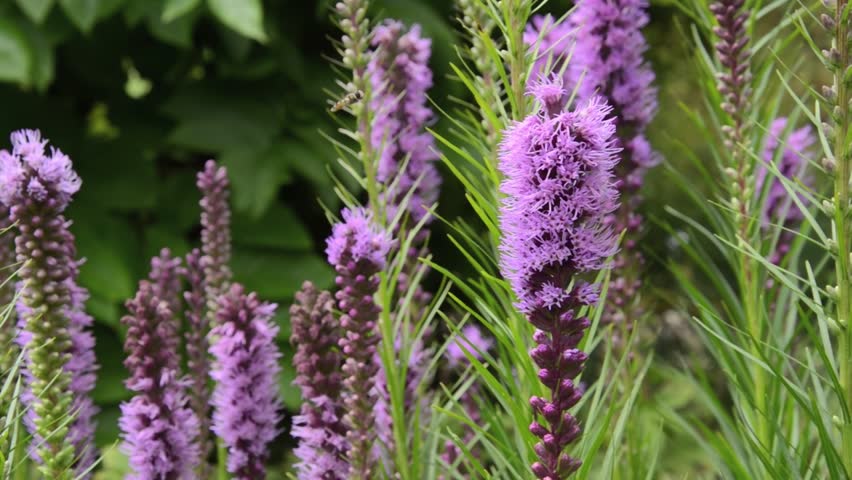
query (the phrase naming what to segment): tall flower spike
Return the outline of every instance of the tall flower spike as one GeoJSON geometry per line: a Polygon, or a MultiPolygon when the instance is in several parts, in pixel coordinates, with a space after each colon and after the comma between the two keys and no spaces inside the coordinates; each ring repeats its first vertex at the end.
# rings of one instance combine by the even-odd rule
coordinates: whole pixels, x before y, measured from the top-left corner
{"type": "Polygon", "coordinates": [[[210,368],[208,356],[209,346],[207,336],[209,329],[209,322],[206,313],[204,272],[201,263],[202,254],[200,250],[194,248],[186,257],[186,275],[189,286],[183,295],[187,307],[185,314],[187,324],[185,333],[187,364],[190,382],[190,400],[194,411],[199,421],[199,431],[200,465],[199,476],[205,478],[210,475],[207,459],[212,449],[213,443],[210,433],[210,390],[208,385],[210,368]]]}
{"type": "Polygon", "coordinates": [[[431,54],[431,40],[422,37],[420,26],[416,24],[407,30],[401,22],[389,20],[374,29],[372,43],[375,48],[367,69],[372,86],[371,109],[374,113],[371,135],[371,146],[378,154],[377,180],[388,185],[388,190],[384,193],[388,217],[393,218],[406,196],[411,195],[406,205],[411,223],[417,223],[428,214],[428,209],[437,199],[441,179],[434,164],[438,157],[434,149],[434,138],[425,131],[425,127],[434,117],[425,92],[432,86],[432,73],[428,66],[428,61],[431,54]]]}
{"type": "Polygon", "coordinates": [[[0,203],[0,371],[4,374],[12,368],[20,351],[15,343],[16,329],[16,317],[13,303],[15,298],[15,257],[14,236],[9,219],[9,209],[4,205],[0,203]]]}
{"type": "MultiPolygon", "coordinates": [[[[813,184],[813,178],[806,174],[811,147],[816,141],[809,125],[793,131],[785,139],[784,135],[787,128],[788,120],[782,117],[774,120],[770,126],[763,150],[763,161],[768,164],[772,163],[784,177],[794,181],[798,180],[806,185],[813,184]]],[[[794,235],[790,230],[795,228],[804,218],[803,213],[796,203],[791,200],[781,180],[772,176],[764,163],[757,167],[755,191],[759,195],[767,189],[761,217],[762,230],[767,230],[774,224],[782,228],[776,247],[770,258],[771,263],[779,264],[789,251],[794,235]],[[768,187],[764,187],[768,177],[770,178],[768,187]]],[[[800,199],[804,204],[807,200],[803,195],[800,199]]]]}
{"type": "Polygon", "coordinates": [[[539,459],[531,468],[538,479],[563,480],[580,466],[580,461],[570,457],[565,450],[580,434],[579,422],[568,410],[580,400],[582,392],[574,380],[582,370],[587,355],[577,348],[590,320],[576,315],[579,308],[597,304],[597,287],[575,279],[576,275],[605,267],[605,259],[616,251],[615,238],[604,219],[617,208],[617,191],[614,185],[613,170],[618,160],[618,149],[615,145],[613,120],[607,118],[612,109],[595,98],[571,112],[560,111],[566,94],[559,81],[550,79],[533,87],[532,93],[541,105],[541,110],[505,130],[500,153],[500,168],[505,176],[501,189],[506,196],[501,207],[501,224],[504,236],[501,246],[501,269],[518,297],[517,305],[536,329],[533,339],[537,345],[530,353],[539,368],[539,379],[550,391],[550,398],[534,397],[529,400],[537,418],[529,428],[540,440],[534,447],[539,459]]]}
{"type": "Polygon", "coordinates": [[[366,209],[360,208],[354,210],[346,209],[342,212],[343,221],[334,225],[332,235],[328,238],[326,251],[329,262],[337,272],[336,283],[339,288],[335,295],[338,307],[342,313],[340,321],[345,333],[340,343],[345,360],[343,368],[343,397],[346,413],[344,418],[349,446],[347,456],[350,466],[348,478],[363,480],[370,478],[373,472],[371,452],[376,436],[373,413],[375,378],[378,368],[374,361],[378,341],[377,323],[380,310],[373,298],[379,283],[378,273],[386,267],[386,257],[392,245],[390,235],[379,227],[366,209]]]}
{"type": "Polygon", "coordinates": [[[266,473],[265,462],[268,456],[268,447],[277,435],[281,404],[279,396],[278,379],[280,368],[278,361],[281,356],[275,343],[278,327],[271,321],[277,305],[260,302],[255,293],[246,294],[242,285],[233,284],[220,299],[217,325],[210,334],[218,339],[209,349],[215,360],[210,376],[216,383],[211,400],[214,408],[212,429],[223,441],[228,450],[227,470],[238,480],[251,480],[264,478],[266,473]]]}
{"type": "Polygon", "coordinates": [[[182,309],[182,285],[181,278],[185,272],[182,266],[181,258],[173,256],[168,248],[163,248],[158,256],[151,258],[151,269],[149,275],[150,282],[155,289],[155,293],[158,298],[167,302],[170,310],[175,315],[174,320],[177,324],[177,329],[180,330],[180,323],[177,316],[182,309]]]}
{"type": "Polygon", "coordinates": [[[201,206],[202,242],[202,253],[201,264],[204,270],[207,306],[211,323],[213,323],[219,297],[227,291],[232,275],[229,264],[231,255],[230,208],[228,203],[229,195],[229,184],[226,168],[218,166],[216,162],[208,159],[203,170],[197,175],[197,185],[202,194],[201,206]]]}
{"type": "Polygon", "coordinates": [[[295,296],[295,302],[290,309],[292,335],[291,342],[297,347],[293,360],[297,375],[294,383],[301,388],[303,401],[301,413],[293,418],[292,436],[300,441],[294,453],[300,462],[297,466],[299,480],[323,479],[328,480],[344,480],[349,470],[345,457],[348,447],[346,439],[346,428],[343,422],[344,409],[341,401],[342,379],[340,369],[343,363],[343,358],[338,346],[341,336],[340,324],[333,314],[334,299],[328,291],[319,291],[308,281],[295,296]]]}
{"type": "Polygon", "coordinates": [[[74,238],[69,229],[70,223],[62,214],[82,184],[69,157],[53,147],[48,155],[45,151],[47,143],[36,130],[23,130],[11,134],[12,152],[0,150],[0,201],[9,210],[9,220],[16,225],[15,249],[17,262],[22,264],[19,273],[21,289],[18,307],[20,327],[17,341],[26,351],[25,372],[27,391],[24,396],[30,410],[26,422],[33,435],[33,453],[44,476],[54,479],[68,479],[81,474],[89,467],[94,454],[92,440],[94,406],[86,398],[94,384],[95,365],[92,349],[95,342],[88,331],[91,319],[82,311],[87,292],[76,285],[78,270],[74,238]]]}
{"type": "Polygon", "coordinates": [[[129,458],[130,465],[134,473],[130,478],[139,480],[158,479],[191,479],[199,459],[199,452],[197,442],[198,420],[188,403],[186,391],[190,381],[180,376],[178,348],[179,334],[167,301],[157,296],[157,287],[143,279],[134,298],[125,303],[129,313],[121,321],[128,327],[125,343],[126,358],[124,363],[130,374],[125,385],[136,394],[130,401],[122,404],[119,422],[124,442],[122,448],[129,458]]]}
{"type": "Polygon", "coordinates": [[[658,154],[654,152],[644,135],[645,130],[657,110],[657,90],[652,86],[655,76],[650,66],[643,58],[647,45],[641,31],[648,23],[648,0],[582,0],[566,20],[576,35],[576,45],[569,65],[568,74],[570,88],[577,87],[577,99],[582,103],[600,94],[613,109],[619,143],[623,147],[622,158],[616,170],[617,182],[622,201],[619,209],[610,219],[616,232],[626,231],[621,250],[614,261],[612,277],[607,297],[608,303],[603,320],[609,322],[627,321],[626,327],[630,327],[642,313],[637,294],[644,259],[637,247],[644,219],[637,210],[642,202],[640,191],[647,170],[658,163],[658,154]]]}

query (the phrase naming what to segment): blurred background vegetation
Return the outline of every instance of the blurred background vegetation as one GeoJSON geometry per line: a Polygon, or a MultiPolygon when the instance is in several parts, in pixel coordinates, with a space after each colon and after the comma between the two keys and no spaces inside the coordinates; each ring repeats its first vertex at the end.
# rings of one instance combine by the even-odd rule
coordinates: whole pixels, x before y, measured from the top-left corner
{"type": "MultiPolygon", "coordinates": [[[[330,19],[332,0],[307,1],[239,0],[0,0],[0,133],[22,128],[40,128],[45,136],[71,156],[84,184],[70,211],[80,255],[87,258],[80,279],[92,294],[88,307],[96,319],[97,353],[101,369],[94,397],[102,409],[97,441],[103,446],[116,442],[118,403],[129,398],[122,381],[126,374],[122,364],[122,302],[133,295],[138,280],[147,274],[149,258],[165,246],[182,255],[198,242],[198,196],[194,177],[205,159],[214,157],[228,167],[233,187],[234,272],[237,280],[266,299],[279,302],[280,344],[285,354],[282,392],[291,413],[299,407],[298,391],[292,385],[287,307],[304,278],[328,287],[333,276],[322,253],[329,228],[321,205],[338,210],[331,176],[336,154],[322,133],[335,135],[336,122],[349,120],[328,114],[329,91],[336,95],[333,41],[339,34],[330,19]]],[[[678,141],[700,150],[701,144],[678,104],[698,101],[690,92],[690,42],[685,40],[686,20],[670,2],[653,2],[647,36],[651,45],[649,56],[658,75],[662,112],[650,133],[656,146],[676,166],[678,141]]],[[[379,0],[372,3],[374,18],[391,17],[421,24],[425,34],[433,39],[434,101],[449,110],[463,89],[449,77],[449,63],[456,60],[460,39],[451,0],[379,0]]],[[[662,214],[662,205],[679,202],[660,168],[648,178],[646,208],[652,217],[662,214]]],[[[669,254],[664,234],[652,228],[645,240],[656,288],[666,289],[666,277],[660,261],[669,254]]],[[[446,183],[438,212],[447,219],[469,214],[458,184],[446,183]]],[[[444,230],[437,224],[432,242],[438,262],[454,266],[455,249],[445,240],[444,230]]],[[[561,16],[571,2],[553,0],[546,7],[561,16]]],[[[280,454],[289,447],[286,440],[279,442],[280,454]]]]}

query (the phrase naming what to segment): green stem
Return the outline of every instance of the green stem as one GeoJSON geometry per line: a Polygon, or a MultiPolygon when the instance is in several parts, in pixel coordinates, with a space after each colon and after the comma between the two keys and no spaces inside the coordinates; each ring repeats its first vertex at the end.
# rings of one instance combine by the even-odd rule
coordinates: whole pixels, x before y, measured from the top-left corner
{"type": "Polygon", "coordinates": [[[216,478],[219,480],[228,480],[227,465],[227,450],[222,440],[218,438],[216,442],[217,450],[217,461],[216,478]]]}
{"type": "Polygon", "coordinates": [[[842,438],[842,457],[847,473],[852,474],[852,403],[852,328],[850,328],[850,300],[852,296],[849,279],[850,267],[850,247],[849,196],[850,162],[847,143],[849,128],[849,93],[847,84],[844,80],[845,69],[850,65],[847,22],[842,16],[847,2],[837,1],[835,13],[835,37],[841,65],[835,69],[834,80],[837,91],[837,104],[839,108],[834,141],[834,157],[836,164],[834,191],[834,213],[836,252],[835,264],[837,284],[837,304],[836,319],[841,328],[839,343],[839,376],[846,403],[841,434],[842,438]]]}
{"type": "Polygon", "coordinates": [[[529,15],[529,5],[523,0],[505,0],[508,10],[507,14],[508,24],[508,44],[509,52],[511,92],[514,100],[513,107],[513,114],[514,120],[522,120],[526,114],[525,90],[526,86],[526,54],[527,48],[523,41],[523,34],[529,15]]]}

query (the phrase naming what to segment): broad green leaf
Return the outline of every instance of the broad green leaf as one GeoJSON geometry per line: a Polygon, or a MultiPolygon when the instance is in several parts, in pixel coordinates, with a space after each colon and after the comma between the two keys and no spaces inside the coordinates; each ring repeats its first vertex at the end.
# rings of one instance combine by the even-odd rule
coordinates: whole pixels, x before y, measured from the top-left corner
{"type": "Polygon", "coordinates": [[[166,0],[163,9],[161,18],[163,22],[168,23],[188,13],[200,5],[201,0],[166,0]]]}
{"type": "Polygon", "coordinates": [[[138,239],[136,233],[126,221],[94,209],[81,210],[75,205],[70,216],[75,222],[71,229],[76,236],[79,256],[86,259],[80,270],[80,282],[91,291],[105,299],[117,302],[124,301],[133,294],[139,273],[135,267],[144,261],[139,257],[138,239]]]}
{"type": "Polygon", "coordinates": [[[122,343],[116,332],[98,328],[96,332],[96,342],[95,346],[96,358],[100,359],[96,386],[91,395],[94,401],[99,404],[116,404],[131,397],[131,392],[125,388],[123,381],[129,374],[120,361],[110,361],[114,359],[119,359],[125,357],[122,348],[122,343]]]}
{"type": "Polygon", "coordinates": [[[290,299],[306,279],[315,283],[319,289],[330,286],[335,274],[329,265],[317,255],[308,253],[290,254],[273,253],[267,250],[251,250],[237,247],[234,251],[232,264],[235,280],[245,285],[248,290],[257,292],[262,298],[274,300],[290,299]]]}
{"type": "Polygon", "coordinates": [[[99,322],[109,326],[114,329],[118,329],[120,324],[119,320],[121,316],[119,305],[116,301],[110,299],[106,299],[97,294],[93,294],[86,303],[86,311],[90,314],[99,322]]]}
{"type": "Polygon", "coordinates": [[[189,49],[192,45],[192,32],[197,15],[183,15],[171,21],[167,21],[158,15],[150,15],[148,23],[149,30],[153,36],[162,41],[180,48],[189,49]]]}
{"type": "Polygon", "coordinates": [[[232,183],[234,195],[234,206],[236,210],[245,212],[255,218],[263,214],[274,199],[280,186],[290,181],[289,169],[284,159],[287,152],[276,144],[266,147],[262,144],[247,144],[242,147],[226,151],[220,157],[221,163],[227,166],[232,183]]]}
{"type": "Polygon", "coordinates": [[[252,247],[264,247],[279,248],[291,250],[307,250],[311,248],[312,241],[309,233],[292,209],[276,201],[261,218],[254,219],[243,213],[235,212],[232,221],[233,240],[235,244],[252,247]]]}
{"type": "Polygon", "coordinates": [[[42,23],[47,16],[53,6],[54,0],[16,0],[16,2],[19,7],[30,19],[39,24],[42,23]]]}
{"type": "Polygon", "coordinates": [[[263,28],[263,10],[261,0],[208,0],[208,5],[212,13],[225,25],[243,35],[263,43],[268,39],[263,28]]]}
{"type": "Polygon", "coordinates": [[[38,91],[43,92],[50,85],[54,78],[55,70],[55,58],[53,46],[51,46],[43,28],[38,28],[27,21],[22,27],[27,37],[32,53],[33,60],[30,69],[29,82],[38,91]]]}
{"type": "Polygon", "coordinates": [[[101,6],[101,0],[59,0],[60,4],[68,17],[77,28],[82,31],[87,33],[92,29],[97,19],[101,6]]]}
{"type": "Polygon", "coordinates": [[[27,83],[30,78],[33,61],[33,53],[30,45],[25,35],[16,22],[8,18],[0,18],[0,81],[27,83]]]}
{"type": "MultiPolygon", "coordinates": [[[[97,429],[95,435],[95,443],[100,447],[104,447],[114,445],[119,436],[119,430],[118,421],[121,414],[118,403],[113,405],[101,406],[101,410],[97,416],[97,429]]],[[[110,476],[101,478],[107,478],[111,480],[117,478],[124,478],[124,476],[110,476]]]]}
{"type": "Polygon", "coordinates": [[[94,480],[112,480],[120,478],[125,478],[130,472],[127,456],[121,450],[120,446],[116,444],[103,449],[101,452],[101,460],[100,469],[94,475],[94,480]]]}

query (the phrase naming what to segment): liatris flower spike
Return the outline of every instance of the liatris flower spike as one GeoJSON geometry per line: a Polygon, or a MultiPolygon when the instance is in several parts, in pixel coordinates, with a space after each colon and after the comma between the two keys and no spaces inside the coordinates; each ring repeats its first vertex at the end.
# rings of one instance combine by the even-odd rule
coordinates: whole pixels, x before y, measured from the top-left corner
{"type": "Polygon", "coordinates": [[[218,306],[218,299],[226,291],[231,280],[232,274],[230,268],[231,247],[229,193],[229,183],[225,167],[218,166],[214,160],[209,160],[205,163],[204,170],[197,174],[197,185],[202,194],[201,206],[202,242],[202,253],[201,263],[205,274],[205,286],[207,290],[207,304],[211,321],[218,306]]]}
{"type": "Polygon", "coordinates": [[[130,478],[140,480],[172,478],[178,480],[195,478],[193,470],[199,462],[200,452],[196,441],[198,433],[198,420],[190,406],[186,392],[189,382],[180,375],[179,334],[173,313],[169,308],[168,301],[157,296],[158,287],[147,281],[141,281],[135,297],[126,303],[129,313],[121,320],[127,327],[125,365],[131,374],[126,383],[127,387],[136,394],[130,401],[122,404],[119,422],[124,442],[122,449],[128,455],[130,465],[134,473],[130,478]]]}
{"type": "Polygon", "coordinates": [[[362,208],[343,210],[342,221],[333,226],[332,235],[328,238],[326,251],[329,262],[337,272],[336,282],[339,289],[335,295],[338,307],[342,313],[340,323],[345,333],[340,342],[345,360],[344,366],[343,395],[346,412],[344,420],[348,429],[347,436],[349,447],[347,455],[350,465],[349,478],[369,479],[373,471],[371,450],[376,437],[373,414],[375,378],[378,368],[374,361],[378,341],[377,326],[380,309],[375,303],[373,297],[377,290],[379,282],[378,274],[386,265],[386,258],[392,245],[391,236],[377,225],[369,212],[362,208]]]}
{"type": "Polygon", "coordinates": [[[539,112],[510,127],[504,132],[499,165],[505,177],[501,190],[506,195],[501,208],[501,224],[504,236],[501,246],[501,269],[518,297],[518,308],[536,328],[534,340],[538,345],[529,353],[540,368],[539,378],[550,391],[550,398],[533,397],[530,401],[537,418],[529,428],[540,440],[534,448],[540,460],[531,466],[533,473],[540,479],[564,479],[579,467],[581,461],[570,457],[565,450],[580,434],[579,422],[568,410],[580,400],[582,392],[574,380],[582,370],[587,355],[577,348],[590,320],[576,315],[579,308],[595,305],[598,299],[596,286],[585,283],[574,276],[605,267],[605,259],[616,252],[615,237],[603,221],[618,206],[613,174],[619,152],[614,140],[615,124],[609,116],[611,109],[595,98],[570,113],[562,110],[566,93],[558,79],[550,78],[533,86],[532,93],[541,105],[539,112]]]}
{"type": "Polygon", "coordinates": [[[70,158],[55,148],[45,153],[46,142],[37,130],[22,130],[11,134],[12,152],[0,150],[0,201],[8,210],[10,220],[16,224],[15,257],[22,265],[19,271],[21,293],[18,308],[20,323],[18,342],[26,351],[25,373],[27,380],[27,392],[23,397],[29,408],[27,424],[33,435],[33,452],[43,476],[56,479],[71,478],[88,470],[94,458],[94,446],[92,442],[94,408],[88,396],[95,383],[94,342],[90,332],[91,319],[82,309],[88,293],[76,284],[79,264],[76,258],[76,249],[69,222],[62,214],[82,183],[73,169],[70,158]]]}
{"type": "Polygon", "coordinates": [[[425,131],[425,126],[435,117],[428,103],[426,92],[432,85],[432,73],[428,66],[431,50],[431,40],[421,37],[419,24],[407,30],[400,21],[389,20],[374,29],[372,43],[375,49],[367,68],[373,91],[370,107],[374,114],[371,132],[372,148],[379,154],[377,180],[390,186],[385,195],[387,214],[393,219],[405,196],[412,192],[406,207],[413,223],[419,222],[427,214],[427,210],[437,199],[441,179],[434,164],[438,157],[435,150],[433,137],[425,131]]]}
{"type": "Polygon", "coordinates": [[[341,400],[342,380],[341,369],[343,358],[338,346],[341,335],[340,323],[333,314],[334,300],[329,292],[319,291],[309,282],[305,282],[302,288],[295,296],[295,302],[290,309],[292,335],[290,340],[297,347],[293,360],[297,375],[295,383],[301,388],[303,401],[300,415],[293,418],[292,435],[300,441],[294,453],[300,461],[297,466],[299,479],[305,480],[314,479],[345,480],[349,467],[344,458],[348,449],[346,438],[346,428],[343,422],[343,405],[341,400]]]}
{"type": "Polygon", "coordinates": [[[212,430],[224,443],[228,451],[227,469],[237,480],[253,480],[265,477],[269,443],[277,436],[281,405],[278,383],[280,353],[274,341],[279,328],[271,321],[277,305],[260,302],[255,293],[246,294],[242,285],[233,284],[220,299],[217,314],[218,324],[210,333],[216,340],[209,349],[215,360],[210,376],[216,381],[212,399],[214,409],[212,430]]]}

